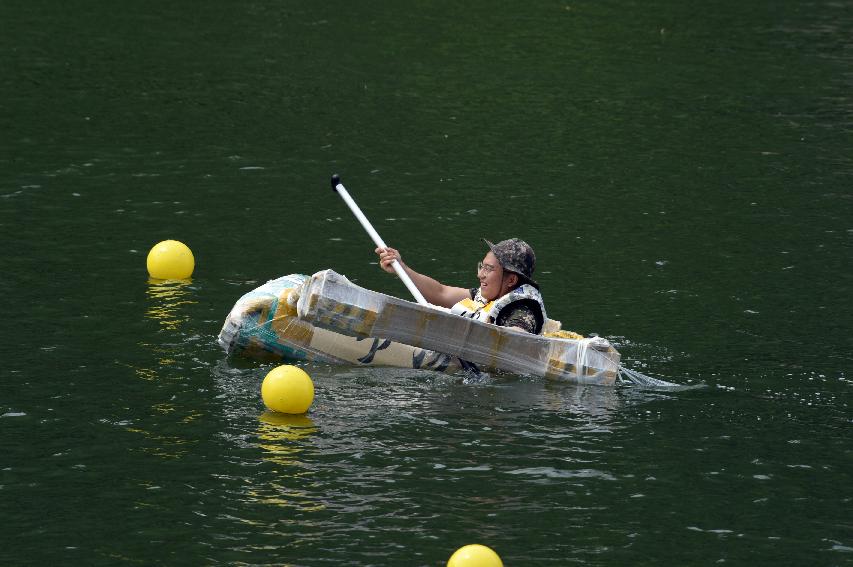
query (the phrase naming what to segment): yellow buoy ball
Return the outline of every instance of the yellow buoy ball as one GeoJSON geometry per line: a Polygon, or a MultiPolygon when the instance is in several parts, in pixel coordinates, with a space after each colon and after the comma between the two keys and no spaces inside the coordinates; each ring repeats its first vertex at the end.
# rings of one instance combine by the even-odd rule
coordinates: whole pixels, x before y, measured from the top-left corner
{"type": "Polygon", "coordinates": [[[502,561],[496,552],[486,546],[478,544],[471,544],[459,548],[450,558],[447,563],[447,567],[503,567],[502,561]]]}
{"type": "Polygon", "coordinates": [[[151,249],[147,257],[147,269],[152,278],[171,280],[189,279],[194,269],[194,257],[190,249],[184,243],[174,240],[166,240],[158,243],[151,249]]]}
{"type": "Polygon", "coordinates": [[[261,394],[265,405],[272,411],[289,414],[301,414],[306,412],[314,400],[314,388],[312,380],[306,372],[296,366],[288,365],[281,365],[270,371],[263,380],[261,394]]]}

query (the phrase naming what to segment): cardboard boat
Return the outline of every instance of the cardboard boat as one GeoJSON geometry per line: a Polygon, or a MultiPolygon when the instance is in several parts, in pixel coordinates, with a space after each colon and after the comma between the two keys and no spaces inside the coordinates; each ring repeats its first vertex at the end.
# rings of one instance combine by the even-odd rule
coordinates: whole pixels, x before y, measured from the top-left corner
{"type": "Polygon", "coordinates": [[[458,316],[443,308],[414,303],[362,288],[330,269],[311,275],[293,274],[270,281],[240,298],[228,316],[218,338],[219,344],[230,354],[266,359],[305,360],[337,364],[411,368],[453,373],[466,369],[508,372],[586,384],[615,385],[619,372],[620,354],[603,338],[570,338],[573,334],[560,331],[535,335],[458,316]]]}

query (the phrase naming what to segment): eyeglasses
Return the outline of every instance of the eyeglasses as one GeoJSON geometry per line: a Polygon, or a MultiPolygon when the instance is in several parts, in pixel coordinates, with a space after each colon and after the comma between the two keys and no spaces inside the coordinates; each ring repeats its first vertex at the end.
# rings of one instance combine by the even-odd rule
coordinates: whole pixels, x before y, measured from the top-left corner
{"type": "Polygon", "coordinates": [[[492,272],[496,269],[493,265],[484,264],[482,261],[477,263],[477,273],[481,272],[482,271],[488,274],[492,272]]]}

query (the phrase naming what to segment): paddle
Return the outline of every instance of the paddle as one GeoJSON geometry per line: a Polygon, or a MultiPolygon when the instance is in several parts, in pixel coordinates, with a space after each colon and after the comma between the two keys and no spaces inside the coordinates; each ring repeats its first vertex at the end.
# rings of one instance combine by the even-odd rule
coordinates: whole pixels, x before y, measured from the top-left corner
{"type": "MultiPolygon", "coordinates": [[[[356,218],[377,246],[381,248],[388,248],[384,242],[342,184],[339,175],[334,174],[331,179],[331,184],[332,188],[344,201],[348,206],[356,218]]],[[[396,273],[419,304],[425,305],[429,304],[398,261],[394,259],[392,266],[396,273]]]]}

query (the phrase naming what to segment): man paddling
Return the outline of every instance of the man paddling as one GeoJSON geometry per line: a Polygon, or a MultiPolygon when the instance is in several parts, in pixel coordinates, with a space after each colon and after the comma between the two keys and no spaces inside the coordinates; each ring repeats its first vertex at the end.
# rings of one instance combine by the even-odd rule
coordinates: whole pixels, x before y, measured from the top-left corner
{"type": "Polygon", "coordinates": [[[544,304],[538,285],[532,278],[535,267],[535,255],[533,249],[523,240],[513,238],[494,244],[484,239],[490,250],[478,265],[477,275],[480,287],[470,289],[445,285],[430,277],[419,273],[404,264],[398,251],[392,247],[376,248],[381,269],[393,274],[392,261],[397,260],[422,294],[432,304],[450,308],[454,313],[486,322],[535,334],[541,333],[546,316],[544,304]]]}

